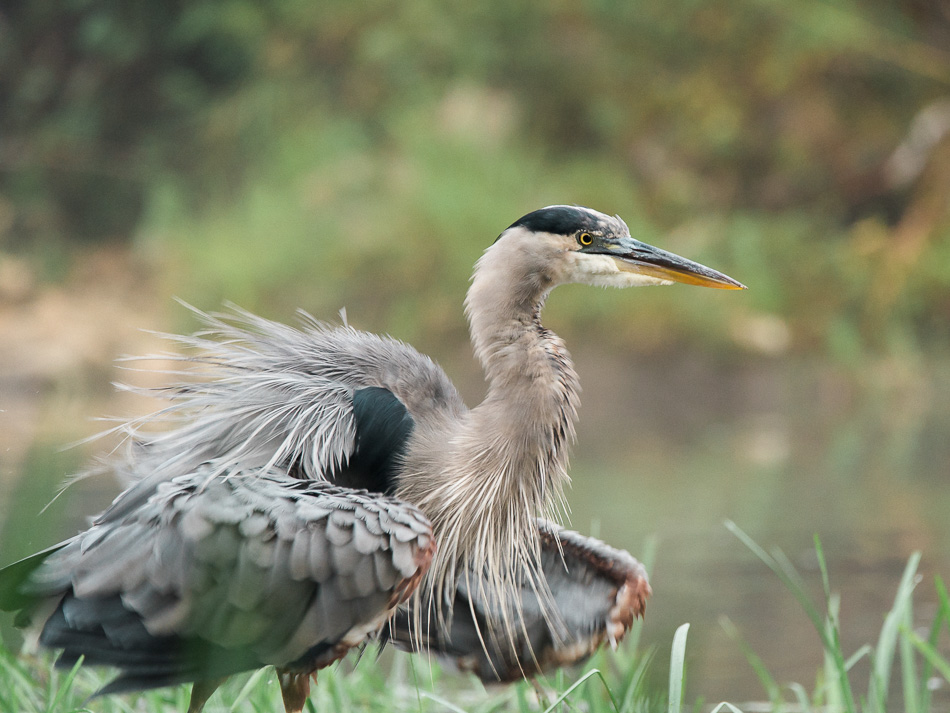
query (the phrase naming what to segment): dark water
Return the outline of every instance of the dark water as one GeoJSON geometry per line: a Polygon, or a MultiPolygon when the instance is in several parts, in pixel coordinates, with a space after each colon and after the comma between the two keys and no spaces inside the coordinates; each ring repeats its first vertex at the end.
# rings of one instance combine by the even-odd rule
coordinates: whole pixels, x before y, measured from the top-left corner
{"type": "MultiPolygon", "coordinates": [[[[639,555],[651,539],[655,539],[654,596],[648,607],[643,643],[657,647],[654,676],[663,679],[673,630],[689,621],[687,700],[748,702],[765,696],[738,645],[727,636],[720,620],[727,616],[780,683],[798,681],[811,691],[821,662],[820,643],[807,618],[776,578],[722,524],[731,518],[764,547],[779,546],[798,567],[817,598],[822,594],[812,536],[819,535],[830,566],[832,587],[840,593],[845,653],[875,641],[909,555],[921,549],[923,578],[914,600],[919,624],[929,623],[934,601],[933,575],[950,571],[950,363],[880,362],[845,371],[820,362],[756,360],[724,364],[694,357],[635,361],[574,349],[584,390],[579,439],[573,462],[572,526],[639,555]]],[[[87,449],[62,453],[56,448],[69,438],[41,430],[24,458],[0,460],[0,494],[3,498],[0,561],[6,562],[74,532],[116,492],[113,483],[93,479],[73,488],[40,515],[65,473],[76,468],[87,449]]],[[[62,403],[47,394],[45,408],[108,413],[109,407],[62,403]]]]}

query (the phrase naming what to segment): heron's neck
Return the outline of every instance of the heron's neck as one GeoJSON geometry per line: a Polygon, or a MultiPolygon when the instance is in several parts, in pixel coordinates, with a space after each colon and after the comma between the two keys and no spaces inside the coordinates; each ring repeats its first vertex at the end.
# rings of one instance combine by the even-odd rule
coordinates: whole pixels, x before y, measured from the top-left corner
{"type": "MultiPolygon", "coordinates": [[[[579,397],[579,384],[570,356],[561,339],[541,325],[540,312],[554,282],[527,259],[523,250],[496,243],[479,262],[465,303],[475,354],[485,371],[489,386],[485,401],[473,411],[474,425],[499,459],[498,468],[503,468],[517,478],[566,481],[567,450],[573,438],[579,397]]],[[[562,482],[541,482],[541,492],[552,495],[560,489],[562,482]]]]}
{"type": "Polygon", "coordinates": [[[417,428],[397,495],[419,506],[431,519],[440,545],[424,586],[442,618],[442,603],[451,608],[458,582],[464,577],[470,592],[475,584],[467,581],[473,571],[479,580],[478,595],[510,634],[521,602],[510,595],[530,585],[544,611],[549,611],[550,594],[540,566],[540,541],[535,517],[555,514],[563,505],[563,492],[569,480],[567,470],[568,447],[573,439],[579,390],[576,373],[561,339],[541,326],[539,316],[545,298],[557,281],[538,271],[525,250],[498,242],[479,261],[465,304],[476,356],[484,367],[489,384],[486,400],[444,430],[417,428]]]}

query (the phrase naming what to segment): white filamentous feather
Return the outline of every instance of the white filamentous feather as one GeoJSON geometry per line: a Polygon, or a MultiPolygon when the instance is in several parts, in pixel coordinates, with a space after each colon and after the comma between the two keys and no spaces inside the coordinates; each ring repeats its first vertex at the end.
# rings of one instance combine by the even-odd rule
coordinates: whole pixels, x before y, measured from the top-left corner
{"type": "Polygon", "coordinates": [[[167,371],[181,381],[158,389],[132,389],[169,400],[166,407],[150,415],[124,423],[109,431],[123,433],[130,441],[130,449],[110,459],[110,464],[132,479],[164,471],[170,478],[213,458],[223,473],[235,468],[295,468],[301,477],[321,480],[344,464],[354,450],[355,430],[351,400],[354,390],[374,385],[392,390],[415,416],[446,409],[451,413],[464,408],[453,386],[433,362],[402,342],[344,327],[331,327],[303,314],[304,328],[296,329],[235,309],[231,315],[211,315],[195,311],[209,329],[192,336],[165,335],[187,351],[185,355],[165,354],[140,358],[180,362],[184,367],[167,371]]]}

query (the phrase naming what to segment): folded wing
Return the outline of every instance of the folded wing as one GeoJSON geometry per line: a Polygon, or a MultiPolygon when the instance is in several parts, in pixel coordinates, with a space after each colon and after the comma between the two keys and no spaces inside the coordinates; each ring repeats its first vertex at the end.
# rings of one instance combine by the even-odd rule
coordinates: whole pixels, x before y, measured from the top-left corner
{"type": "Polygon", "coordinates": [[[463,586],[457,590],[448,630],[437,631],[417,621],[409,608],[401,606],[382,635],[401,649],[434,653],[453,662],[459,669],[473,672],[485,682],[508,682],[583,661],[603,644],[617,645],[636,619],[643,615],[646,601],[651,592],[644,567],[627,552],[615,549],[596,539],[583,536],[539,519],[543,572],[552,593],[559,621],[544,617],[534,590],[527,586],[522,589],[520,605],[524,625],[513,645],[492,630],[493,617],[483,601],[463,586]]]}
{"type": "Polygon", "coordinates": [[[108,510],[92,528],[55,549],[0,571],[0,605],[22,609],[42,628],[41,644],[62,650],[60,664],[70,665],[84,655],[86,663],[118,666],[120,675],[103,693],[214,679],[271,663],[286,671],[307,673],[334,661],[378,629],[414,589],[427,568],[435,546],[428,520],[414,507],[381,495],[294,479],[282,472],[237,472],[221,477],[212,463],[193,473],[159,484],[145,502],[134,508],[108,510]]]}

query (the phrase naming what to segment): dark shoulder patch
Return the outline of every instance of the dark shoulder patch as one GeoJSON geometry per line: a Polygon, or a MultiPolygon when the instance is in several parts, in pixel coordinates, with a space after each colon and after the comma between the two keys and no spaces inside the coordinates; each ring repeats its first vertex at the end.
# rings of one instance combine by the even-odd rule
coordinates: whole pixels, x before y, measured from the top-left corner
{"type": "Polygon", "coordinates": [[[334,481],[341,485],[389,494],[395,490],[396,470],[414,426],[412,418],[403,403],[388,390],[380,387],[368,387],[354,391],[353,410],[356,427],[356,440],[354,452],[350,458],[347,465],[334,481]]]}

